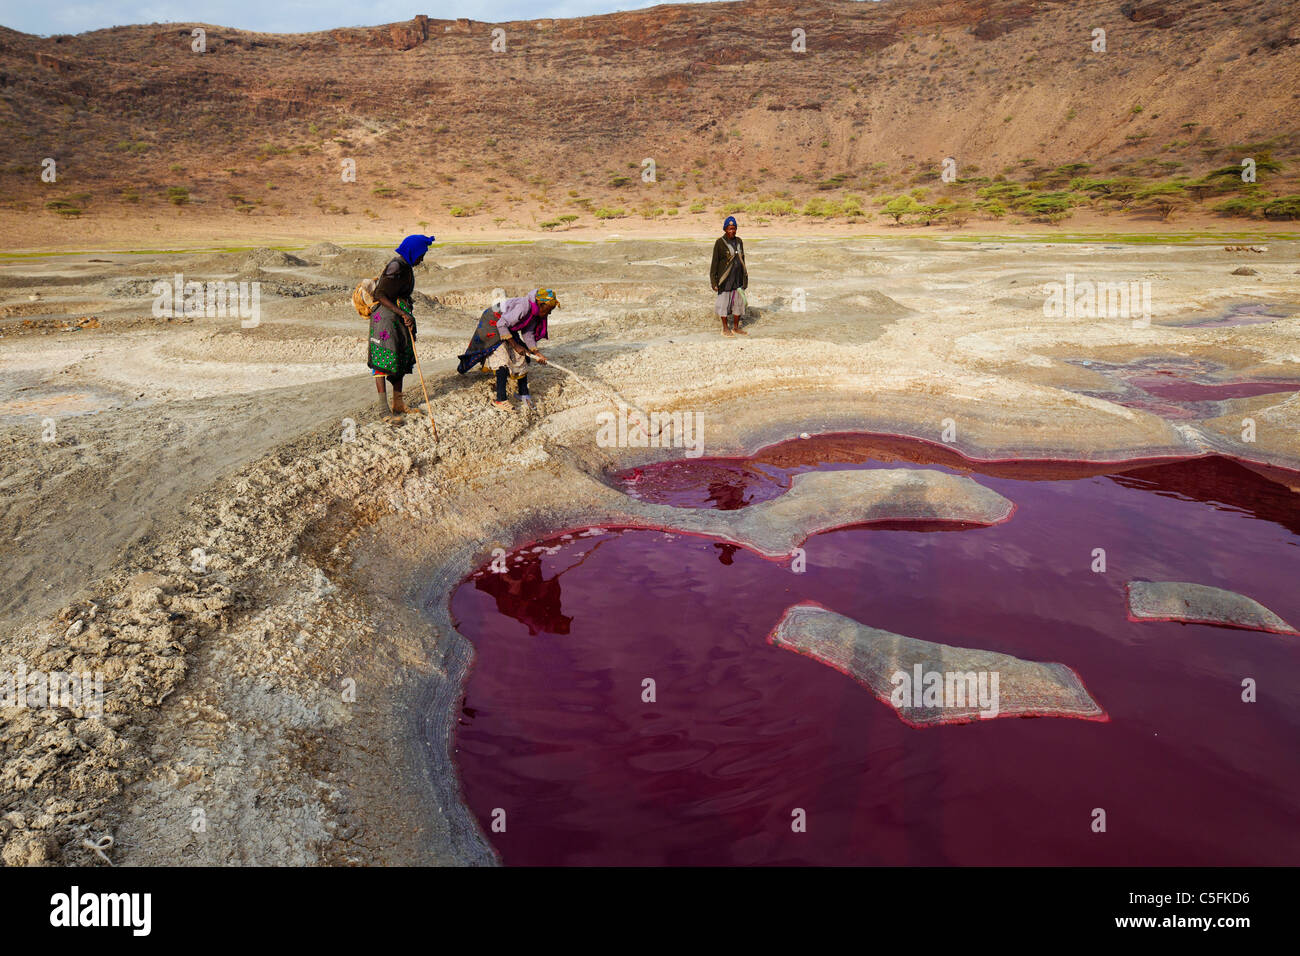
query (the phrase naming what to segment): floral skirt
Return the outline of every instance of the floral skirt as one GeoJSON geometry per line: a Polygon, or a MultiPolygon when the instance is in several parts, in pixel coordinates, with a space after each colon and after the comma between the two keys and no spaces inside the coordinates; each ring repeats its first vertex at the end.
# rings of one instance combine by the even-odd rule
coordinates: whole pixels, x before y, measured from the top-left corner
{"type": "Polygon", "coordinates": [[[410,333],[402,319],[390,309],[380,305],[371,316],[367,365],[373,370],[395,376],[401,376],[411,373],[415,363],[413,346],[410,333]]]}

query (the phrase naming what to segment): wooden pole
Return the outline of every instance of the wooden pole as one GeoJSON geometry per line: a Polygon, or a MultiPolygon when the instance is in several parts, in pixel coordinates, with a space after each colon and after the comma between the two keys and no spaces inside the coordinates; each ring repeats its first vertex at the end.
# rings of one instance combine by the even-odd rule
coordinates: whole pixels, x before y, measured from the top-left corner
{"type": "Polygon", "coordinates": [[[427,393],[421,367],[415,345],[414,337],[412,336],[411,343],[413,355],[415,359],[424,398],[434,441],[437,442],[437,437],[436,426],[432,414],[431,407],[427,393]]]}

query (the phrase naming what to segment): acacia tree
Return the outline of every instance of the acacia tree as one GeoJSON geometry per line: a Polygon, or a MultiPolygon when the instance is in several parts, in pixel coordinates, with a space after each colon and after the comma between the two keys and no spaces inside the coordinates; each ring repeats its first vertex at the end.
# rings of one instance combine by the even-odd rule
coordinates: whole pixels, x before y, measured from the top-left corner
{"type": "Polygon", "coordinates": [[[911,195],[901,195],[887,202],[884,207],[884,212],[895,220],[895,224],[900,224],[903,216],[919,212],[924,208],[911,195]]]}
{"type": "Polygon", "coordinates": [[[1152,209],[1159,213],[1162,220],[1167,221],[1174,210],[1189,203],[1183,183],[1170,181],[1154,184],[1139,191],[1134,200],[1141,206],[1152,209]]]}

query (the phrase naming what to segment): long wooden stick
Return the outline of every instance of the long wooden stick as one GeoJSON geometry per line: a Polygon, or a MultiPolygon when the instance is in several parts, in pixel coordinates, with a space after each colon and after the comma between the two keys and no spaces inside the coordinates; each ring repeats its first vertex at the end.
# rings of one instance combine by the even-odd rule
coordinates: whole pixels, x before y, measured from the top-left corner
{"type": "MultiPolygon", "coordinates": [[[[623,405],[629,409],[637,412],[647,421],[647,429],[650,425],[651,417],[644,410],[623,398],[621,394],[605,383],[599,383],[615,398],[616,402],[623,405]]],[[[598,395],[595,389],[588,383],[586,379],[575,372],[555,362],[548,356],[545,364],[549,365],[579,381],[590,392],[594,395],[598,395]]],[[[653,434],[646,437],[654,437],[653,434]]]]}
{"type": "Polygon", "coordinates": [[[414,335],[411,339],[412,350],[416,363],[420,381],[433,436],[434,441],[437,442],[437,435],[436,426],[432,414],[431,407],[427,393],[421,367],[415,345],[414,335]]]}
{"type": "MultiPolygon", "coordinates": [[[[548,357],[545,364],[549,365],[566,374],[571,376],[577,380],[593,394],[598,394],[585,378],[573,371],[555,362],[548,357]]],[[[606,391],[620,403],[645,415],[644,411],[625,399],[615,390],[602,381],[601,384],[606,391]]]]}

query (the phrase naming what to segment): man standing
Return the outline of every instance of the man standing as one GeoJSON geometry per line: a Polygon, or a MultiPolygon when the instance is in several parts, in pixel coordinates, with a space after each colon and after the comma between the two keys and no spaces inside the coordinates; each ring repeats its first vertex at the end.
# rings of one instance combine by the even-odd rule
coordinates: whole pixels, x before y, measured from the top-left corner
{"type": "Polygon", "coordinates": [[[747,301],[745,293],[748,283],[748,276],[744,258],[743,242],[737,235],[737,221],[734,216],[728,216],[724,223],[724,233],[715,242],[710,270],[710,280],[713,291],[717,293],[716,314],[722,318],[722,335],[748,334],[740,322],[745,314],[747,301]],[[731,316],[732,326],[727,325],[731,316]]]}

